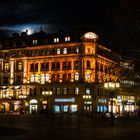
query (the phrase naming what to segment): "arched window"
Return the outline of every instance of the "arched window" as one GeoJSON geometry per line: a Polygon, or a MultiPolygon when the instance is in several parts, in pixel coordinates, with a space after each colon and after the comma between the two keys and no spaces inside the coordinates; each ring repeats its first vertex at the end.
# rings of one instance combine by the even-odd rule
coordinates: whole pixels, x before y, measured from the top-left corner
{"type": "Polygon", "coordinates": [[[67,48],[64,48],[63,50],[63,54],[67,54],[67,48]]]}
{"type": "Polygon", "coordinates": [[[57,48],[57,54],[60,54],[60,48],[57,48]]]}

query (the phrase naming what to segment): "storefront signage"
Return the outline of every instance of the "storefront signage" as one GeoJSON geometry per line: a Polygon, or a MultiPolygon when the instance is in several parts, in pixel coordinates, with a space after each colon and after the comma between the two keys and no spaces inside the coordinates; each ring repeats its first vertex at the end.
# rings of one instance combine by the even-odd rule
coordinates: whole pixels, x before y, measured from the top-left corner
{"type": "Polygon", "coordinates": [[[75,102],[75,99],[73,98],[58,98],[60,99],[56,98],[55,101],[56,102],[75,102]]]}
{"type": "Polygon", "coordinates": [[[134,100],[128,100],[127,104],[133,105],[134,104],[134,100]]]}
{"type": "Polygon", "coordinates": [[[101,98],[97,100],[99,101],[97,102],[102,103],[106,103],[106,99],[103,99],[101,98]]]}
{"type": "Polygon", "coordinates": [[[85,101],[84,104],[92,104],[92,101],[85,101]]]}

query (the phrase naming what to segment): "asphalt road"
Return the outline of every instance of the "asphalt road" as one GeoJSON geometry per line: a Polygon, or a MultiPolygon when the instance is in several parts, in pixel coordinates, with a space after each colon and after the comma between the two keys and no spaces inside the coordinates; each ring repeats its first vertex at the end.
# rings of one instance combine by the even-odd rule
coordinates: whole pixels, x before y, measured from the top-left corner
{"type": "Polygon", "coordinates": [[[111,126],[111,119],[109,118],[97,118],[81,116],[72,115],[56,116],[51,116],[47,117],[46,115],[0,115],[0,140],[38,140],[42,139],[47,140],[79,140],[126,140],[124,139],[130,140],[139,139],[140,135],[140,119],[114,119],[114,126],[111,126]]]}

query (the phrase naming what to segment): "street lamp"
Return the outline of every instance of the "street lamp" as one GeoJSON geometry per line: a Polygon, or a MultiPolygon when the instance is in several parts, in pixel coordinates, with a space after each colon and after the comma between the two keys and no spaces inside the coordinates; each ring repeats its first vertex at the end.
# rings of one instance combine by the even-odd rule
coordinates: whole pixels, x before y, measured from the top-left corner
{"type": "Polygon", "coordinates": [[[105,82],[104,85],[104,89],[105,87],[108,91],[109,89],[110,95],[111,109],[111,125],[114,126],[114,122],[113,109],[113,97],[115,96],[116,88],[117,90],[120,86],[121,85],[117,82],[105,82]]]}

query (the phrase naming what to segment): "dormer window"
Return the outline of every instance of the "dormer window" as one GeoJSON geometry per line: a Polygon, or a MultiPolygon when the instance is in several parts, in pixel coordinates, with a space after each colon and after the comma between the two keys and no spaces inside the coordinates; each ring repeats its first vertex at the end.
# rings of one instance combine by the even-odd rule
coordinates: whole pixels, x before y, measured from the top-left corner
{"type": "Polygon", "coordinates": [[[65,37],[65,41],[70,41],[70,37],[65,37]]]}
{"type": "Polygon", "coordinates": [[[59,38],[57,37],[58,38],[54,38],[54,43],[59,42],[59,38]]]}
{"type": "Polygon", "coordinates": [[[37,40],[33,40],[32,43],[33,45],[37,45],[37,40]]]}

